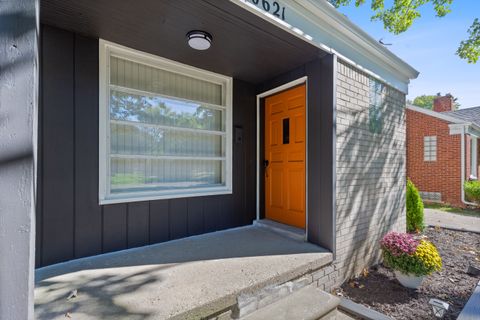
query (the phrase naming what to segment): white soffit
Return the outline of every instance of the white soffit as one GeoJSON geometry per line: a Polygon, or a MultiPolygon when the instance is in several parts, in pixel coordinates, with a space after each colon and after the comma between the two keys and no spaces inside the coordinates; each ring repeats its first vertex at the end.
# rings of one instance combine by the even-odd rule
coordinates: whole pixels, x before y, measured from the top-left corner
{"type": "MultiPolygon", "coordinates": [[[[262,7],[262,0],[258,0],[258,4],[254,4],[252,0],[229,0],[232,2],[312,44],[327,52],[335,54],[341,59],[347,62],[394,87],[406,94],[408,93],[408,86],[410,79],[414,79],[418,76],[419,72],[395,55],[353,23],[325,0],[292,0],[276,1],[281,8],[285,7],[285,21],[273,15],[273,8],[268,13],[262,7]]],[[[268,6],[273,7],[273,0],[263,0],[269,3],[268,6]]]]}

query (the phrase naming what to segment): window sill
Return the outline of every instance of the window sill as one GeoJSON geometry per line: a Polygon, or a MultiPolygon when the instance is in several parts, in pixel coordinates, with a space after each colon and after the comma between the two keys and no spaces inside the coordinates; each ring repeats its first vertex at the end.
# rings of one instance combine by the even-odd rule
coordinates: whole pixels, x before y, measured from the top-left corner
{"type": "Polygon", "coordinates": [[[201,192],[193,192],[173,194],[169,194],[153,195],[151,194],[132,197],[117,197],[103,198],[105,199],[100,198],[99,205],[104,205],[124,203],[138,202],[147,201],[164,200],[184,198],[201,197],[219,195],[223,195],[232,194],[233,190],[225,188],[220,189],[212,190],[205,190],[201,192]]]}

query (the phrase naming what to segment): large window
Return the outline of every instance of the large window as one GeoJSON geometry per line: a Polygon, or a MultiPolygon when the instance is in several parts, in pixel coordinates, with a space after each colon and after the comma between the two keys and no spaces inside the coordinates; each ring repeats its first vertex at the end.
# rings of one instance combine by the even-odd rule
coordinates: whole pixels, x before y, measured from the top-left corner
{"type": "Polygon", "coordinates": [[[109,203],[194,196],[227,193],[231,193],[231,143],[232,121],[231,98],[232,82],[230,78],[208,72],[102,41],[100,45],[100,203],[109,203]]]}

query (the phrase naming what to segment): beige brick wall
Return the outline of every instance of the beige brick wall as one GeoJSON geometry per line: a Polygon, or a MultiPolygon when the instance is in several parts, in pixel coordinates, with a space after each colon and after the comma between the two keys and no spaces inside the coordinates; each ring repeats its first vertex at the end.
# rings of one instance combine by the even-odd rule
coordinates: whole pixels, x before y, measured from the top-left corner
{"type": "Polygon", "coordinates": [[[380,108],[383,119],[383,125],[381,133],[372,134],[369,129],[369,76],[339,60],[337,67],[337,125],[336,129],[337,141],[337,166],[336,170],[337,186],[336,260],[330,273],[328,281],[323,280],[326,289],[339,284],[353,275],[360,273],[363,268],[379,261],[379,252],[378,243],[384,233],[390,230],[405,231],[406,143],[405,94],[385,85],[384,96],[384,105],[380,108]]]}

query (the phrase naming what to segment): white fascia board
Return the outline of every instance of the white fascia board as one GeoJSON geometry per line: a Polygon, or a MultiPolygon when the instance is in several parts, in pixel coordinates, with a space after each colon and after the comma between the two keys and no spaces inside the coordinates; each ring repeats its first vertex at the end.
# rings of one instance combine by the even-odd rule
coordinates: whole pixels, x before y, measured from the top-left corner
{"type": "Polygon", "coordinates": [[[408,86],[410,79],[414,79],[420,74],[416,70],[399,58],[354,24],[325,0],[284,0],[279,4],[286,7],[285,22],[261,9],[261,0],[257,6],[249,0],[229,0],[236,4],[277,26],[327,52],[337,55],[340,59],[345,61],[401,91],[406,94],[408,93],[408,86]]]}
{"type": "Polygon", "coordinates": [[[452,135],[462,134],[463,130],[463,129],[465,126],[465,124],[449,124],[449,134],[452,135]]]}
{"type": "MultiPolygon", "coordinates": [[[[407,79],[414,79],[419,76],[419,72],[397,56],[351,21],[347,17],[341,13],[332,5],[328,1],[308,0],[297,1],[296,2],[303,5],[308,11],[314,12],[320,21],[328,21],[328,30],[334,30],[337,36],[342,37],[344,41],[354,45],[356,47],[361,46],[365,53],[373,55],[372,59],[381,59],[382,62],[401,74],[407,79]]],[[[316,24],[320,24],[319,20],[316,24]]]]}
{"type": "Polygon", "coordinates": [[[450,135],[462,134],[462,128],[466,128],[465,129],[464,133],[472,136],[478,138],[480,138],[480,127],[472,123],[466,122],[465,123],[451,124],[449,126],[450,135]]]}
{"type": "Polygon", "coordinates": [[[406,108],[410,110],[425,114],[436,118],[442,120],[456,124],[467,124],[467,122],[461,120],[438,112],[423,108],[411,105],[407,105],[406,108]]]}

